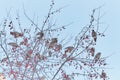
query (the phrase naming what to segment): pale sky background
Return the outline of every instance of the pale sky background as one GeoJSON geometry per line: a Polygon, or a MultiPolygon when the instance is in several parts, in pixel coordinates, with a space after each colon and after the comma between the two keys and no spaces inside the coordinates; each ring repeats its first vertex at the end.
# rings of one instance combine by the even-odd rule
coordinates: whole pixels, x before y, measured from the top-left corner
{"type": "MultiPolygon", "coordinates": [[[[120,0],[55,0],[56,5],[55,7],[56,9],[64,6],[68,6],[64,8],[60,14],[57,14],[57,23],[62,25],[67,24],[71,22],[75,22],[73,24],[68,27],[68,32],[67,30],[66,35],[70,33],[70,32],[73,33],[79,32],[81,27],[85,26],[89,21],[90,17],[89,15],[91,14],[92,10],[93,9],[98,7],[104,4],[104,5],[101,9],[101,14],[105,13],[103,17],[100,20],[105,23],[102,25],[101,26],[101,30],[103,30],[108,26],[106,33],[105,31],[106,37],[104,38],[100,38],[102,39],[98,40],[97,50],[100,51],[102,51],[104,56],[108,56],[112,54],[114,54],[107,60],[109,65],[107,67],[111,69],[107,69],[108,73],[108,76],[110,76],[110,80],[119,80],[120,78],[120,58],[120,49],[119,45],[120,41],[120,20],[120,9],[119,11],[120,5],[120,0]]],[[[35,16],[33,15],[38,15],[39,18],[43,20],[44,17],[47,13],[49,7],[50,1],[51,0],[0,0],[0,20],[1,22],[5,15],[6,17],[6,12],[8,12],[11,8],[11,15],[15,16],[16,11],[19,11],[20,14],[22,19],[25,19],[22,17],[23,11],[23,4],[27,14],[31,17],[35,16]]]]}

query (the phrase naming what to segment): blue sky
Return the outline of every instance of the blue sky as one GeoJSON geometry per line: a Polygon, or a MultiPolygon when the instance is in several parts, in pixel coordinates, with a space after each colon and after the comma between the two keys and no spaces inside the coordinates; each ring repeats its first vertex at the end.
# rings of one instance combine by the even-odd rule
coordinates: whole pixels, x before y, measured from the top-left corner
{"type": "MultiPolygon", "coordinates": [[[[101,9],[101,13],[103,14],[104,12],[104,16],[101,19],[102,23],[103,21],[104,23],[105,24],[101,25],[101,30],[103,30],[108,26],[106,33],[105,31],[106,37],[101,39],[98,41],[98,45],[96,46],[98,51],[102,51],[103,53],[103,55],[107,56],[113,54],[109,59],[108,57],[109,68],[111,68],[112,69],[107,69],[108,73],[109,74],[111,79],[109,80],[115,80],[119,79],[119,72],[117,71],[120,71],[120,62],[119,64],[120,57],[119,59],[120,53],[120,49],[119,45],[120,39],[119,33],[120,35],[120,9],[119,11],[120,5],[120,1],[118,0],[55,0],[56,4],[55,9],[56,7],[56,9],[61,7],[66,6],[62,11],[61,13],[56,16],[57,22],[57,23],[62,25],[67,24],[73,22],[73,24],[68,27],[68,32],[67,30],[66,34],[75,33],[80,31],[80,27],[82,27],[86,25],[89,21],[89,16],[94,8],[98,7],[104,4],[104,5],[101,9]]],[[[6,12],[8,12],[11,8],[11,15],[13,15],[17,12],[15,11],[19,11],[22,16],[23,12],[23,4],[27,14],[31,17],[35,16],[33,15],[38,15],[39,19],[43,19],[44,17],[47,13],[49,7],[50,1],[51,0],[1,0],[0,5],[0,21],[2,20],[3,16],[6,16],[6,12]]]]}

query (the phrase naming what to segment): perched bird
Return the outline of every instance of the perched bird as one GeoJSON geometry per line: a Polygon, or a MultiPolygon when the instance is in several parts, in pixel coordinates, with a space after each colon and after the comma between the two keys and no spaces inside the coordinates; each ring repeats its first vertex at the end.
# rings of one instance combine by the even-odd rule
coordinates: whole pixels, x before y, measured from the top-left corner
{"type": "Polygon", "coordinates": [[[51,44],[52,43],[57,43],[58,42],[57,38],[52,38],[51,44]]]}
{"type": "Polygon", "coordinates": [[[97,38],[97,34],[93,29],[92,32],[92,36],[95,42],[96,42],[97,38]]]}
{"type": "Polygon", "coordinates": [[[38,35],[38,39],[41,40],[43,38],[44,34],[43,32],[38,32],[37,35],[38,35]]]}
{"type": "Polygon", "coordinates": [[[100,77],[104,79],[102,80],[105,80],[107,76],[105,72],[104,71],[103,69],[100,77]]]}
{"type": "Polygon", "coordinates": [[[69,53],[75,48],[72,46],[67,47],[65,49],[65,53],[69,52],[69,53]]]}
{"type": "Polygon", "coordinates": [[[99,52],[95,55],[94,59],[95,63],[100,59],[101,55],[101,53],[99,52]]]}
{"type": "Polygon", "coordinates": [[[55,44],[55,49],[53,50],[57,51],[60,51],[62,49],[62,45],[61,44],[57,44],[56,46],[55,44]]]}
{"type": "Polygon", "coordinates": [[[52,38],[50,44],[49,43],[49,48],[53,48],[58,41],[57,38],[52,38]]]}
{"type": "Polygon", "coordinates": [[[26,59],[26,60],[30,58],[33,52],[33,50],[28,50],[25,57],[26,59]]]}
{"type": "Polygon", "coordinates": [[[7,44],[10,45],[13,47],[19,47],[18,44],[14,43],[15,42],[11,42],[7,44]]]}
{"type": "Polygon", "coordinates": [[[23,34],[15,31],[14,32],[10,32],[11,35],[15,37],[14,38],[22,37],[23,35],[23,34]]]}
{"type": "Polygon", "coordinates": [[[94,56],[95,52],[95,48],[93,46],[90,50],[91,56],[94,56]]]}

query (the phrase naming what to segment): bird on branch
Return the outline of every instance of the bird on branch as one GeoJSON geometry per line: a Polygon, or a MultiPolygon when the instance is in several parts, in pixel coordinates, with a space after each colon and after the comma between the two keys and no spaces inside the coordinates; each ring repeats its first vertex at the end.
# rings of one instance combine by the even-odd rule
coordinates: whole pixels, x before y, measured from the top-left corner
{"type": "Polygon", "coordinates": [[[97,34],[93,29],[92,32],[92,36],[95,42],[96,42],[97,38],[97,34]]]}
{"type": "Polygon", "coordinates": [[[101,55],[101,53],[99,52],[95,55],[94,59],[95,63],[100,59],[101,55]]]}

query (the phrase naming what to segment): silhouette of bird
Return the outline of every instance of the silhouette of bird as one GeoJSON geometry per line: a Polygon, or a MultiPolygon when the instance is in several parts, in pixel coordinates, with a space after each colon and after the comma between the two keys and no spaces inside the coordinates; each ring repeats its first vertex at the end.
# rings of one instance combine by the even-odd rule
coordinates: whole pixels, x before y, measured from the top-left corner
{"type": "Polygon", "coordinates": [[[73,46],[69,46],[65,48],[65,53],[69,52],[69,53],[75,48],[73,46]]]}
{"type": "Polygon", "coordinates": [[[58,41],[57,38],[52,38],[50,44],[49,43],[49,48],[53,48],[58,41]]]}
{"type": "Polygon", "coordinates": [[[18,44],[14,43],[15,42],[11,42],[7,44],[10,45],[13,47],[19,47],[18,44]]]}
{"type": "Polygon", "coordinates": [[[101,55],[101,53],[99,52],[95,55],[94,59],[95,63],[100,59],[101,55]]]}
{"type": "Polygon", "coordinates": [[[95,42],[96,42],[97,38],[97,34],[93,29],[92,32],[92,36],[95,42]]]}
{"type": "Polygon", "coordinates": [[[105,80],[107,76],[105,72],[104,71],[103,69],[102,72],[100,76],[102,78],[104,79],[102,80],[105,80]]]}
{"type": "Polygon", "coordinates": [[[37,33],[39,41],[40,40],[43,38],[44,34],[43,32],[38,32],[40,33],[37,33]]]}
{"type": "Polygon", "coordinates": [[[57,43],[58,42],[57,38],[52,38],[51,44],[52,43],[57,43]]]}
{"type": "Polygon", "coordinates": [[[14,38],[22,37],[23,35],[24,34],[14,31],[16,32],[10,32],[11,35],[15,37],[14,38]]]}

